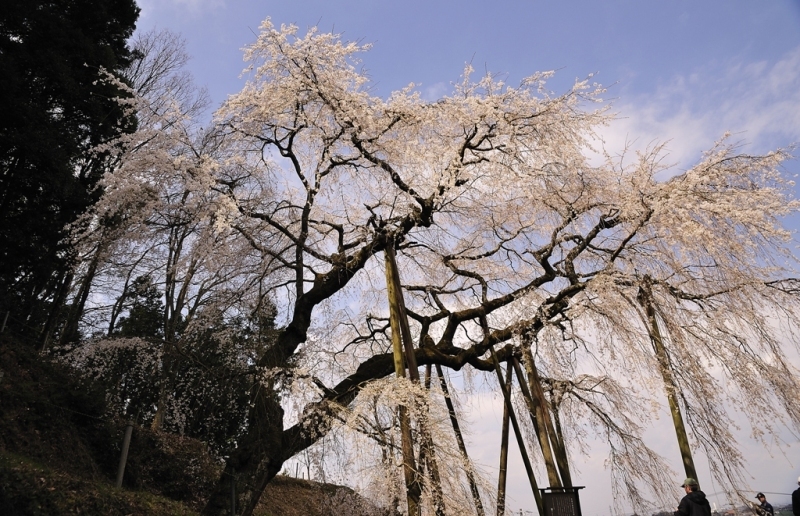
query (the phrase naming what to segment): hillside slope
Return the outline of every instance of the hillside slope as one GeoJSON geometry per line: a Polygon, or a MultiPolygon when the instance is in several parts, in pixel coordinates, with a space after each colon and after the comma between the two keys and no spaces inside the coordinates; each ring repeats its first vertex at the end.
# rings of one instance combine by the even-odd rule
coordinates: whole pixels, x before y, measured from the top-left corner
{"type": "MultiPolygon", "coordinates": [[[[210,456],[205,445],[196,440],[136,427],[133,434],[123,487],[117,490],[114,486],[125,422],[107,419],[102,394],[85,390],[62,368],[43,358],[31,348],[0,334],[0,514],[11,516],[36,516],[70,514],[121,516],[136,515],[196,515],[205,502],[204,497],[221,471],[221,461],[210,456]]],[[[348,488],[279,476],[267,488],[256,511],[256,516],[381,516],[388,514],[348,488]]]]}

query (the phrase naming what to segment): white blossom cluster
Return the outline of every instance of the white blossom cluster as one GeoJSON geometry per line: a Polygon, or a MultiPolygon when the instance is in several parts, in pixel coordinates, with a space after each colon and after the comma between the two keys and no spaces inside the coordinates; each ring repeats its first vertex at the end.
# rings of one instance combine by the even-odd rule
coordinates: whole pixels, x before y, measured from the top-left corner
{"type": "MultiPolygon", "coordinates": [[[[545,88],[551,72],[535,74],[513,87],[488,74],[476,79],[469,66],[451,94],[429,103],[411,85],[385,99],[373,96],[357,56],[369,48],[313,29],[301,37],[296,26],[276,27],[266,20],[256,42],[246,50],[249,82],[216,111],[212,129],[198,129],[186,97],[161,87],[135,97],[139,129],[102,150],[117,153],[117,166],[102,180],[103,198],[74,230],[84,256],[78,271],[93,294],[95,330],[113,338],[117,319],[133,312],[131,284],[147,274],[164,296],[160,341],[98,339],[66,355],[87,378],[123,378],[113,389],[113,403],[125,411],[129,386],[153,383],[148,409],[171,430],[187,430],[199,413],[210,426],[223,424],[195,400],[214,396],[217,404],[244,395],[250,411],[235,450],[259,450],[259,457],[230,461],[255,465],[244,474],[264,475],[264,467],[342,438],[340,468],[357,473],[386,507],[405,503],[398,447],[398,407],[406,406],[414,423],[417,454],[432,439],[447,514],[470,513],[473,501],[463,474],[468,466],[456,444],[440,392],[394,377],[383,251],[395,249],[416,360],[466,372],[463,391],[494,385],[491,347],[505,361],[518,358],[543,393],[539,401],[573,457],[590,435],[606,442],[615,493],[642,510],[648,498],[662,496],[668,470],[642,437],[646,424],[668,397],[682,412],[693,448],[703,450],[720,485],[737,486],[745,467],[732,434],[729,407],[747,417],[756,437],[768,442],[777,424],[800,430],[800,375],[789,357],[798,349],[797,267],[782,220],[800,207],[780,167],[789,151],[747,156],[726,136],[683,173],[669,170],[659,144],[633,156],[605,154],[594,130],[610,120],[601,87],[587,78],[558,96],[545,88]],[[206,359],[229,371],[250,370],[250,383],[208,382],[202,367],[206,359]],[[222,331],[232,321],[268,320],[239,333],[222,331]],[[260,435],[283,436],[266,445],[260,435]]],[[[540,475],[546,447],[523,420],[540,475]]],[[[432,509],[436,482],[423,481],[422,505],[432,509]]],[[[248,503],[256,496],[252,483],[240,486],[248,503]]],[[[520,414],[529,406],[515,393],[520,414]]]]}

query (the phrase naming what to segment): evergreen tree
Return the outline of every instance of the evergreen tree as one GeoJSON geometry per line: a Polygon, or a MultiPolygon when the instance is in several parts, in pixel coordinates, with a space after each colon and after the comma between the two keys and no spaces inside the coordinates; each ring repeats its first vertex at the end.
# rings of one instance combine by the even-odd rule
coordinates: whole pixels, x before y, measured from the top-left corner
{"type": "Polygon", "coordinates": [[[115,98],[121,96],[118,88],[100,79],[102,70],[117,74],[130,63],[131,53],[126,42],[133,32],[139,11],[134,0],[6,0],[0,13],[0,108],[0,309],[13,311],[14,319],[44,326],[43,333],[49,333],[68,292],[71,281],[70,267],[71,253],[66,241],[65,225],[70,223],[94,201],[94,188],[106,164],[106,157],[91,154],[91,149],[124,131],[133,129],[134,121],[127,118],[115,98]]]}
{"type": "Polygon", "coordinates": [[[125,294],[131,302],[128,316],[121,318],[116,334],[123,337],[134,337],[162,339],[164,335],[163,328],[164,307],[161,294],[153,283],[149,276],[142,276],[135,279],[131,287],[130,292],[125,294]]]}

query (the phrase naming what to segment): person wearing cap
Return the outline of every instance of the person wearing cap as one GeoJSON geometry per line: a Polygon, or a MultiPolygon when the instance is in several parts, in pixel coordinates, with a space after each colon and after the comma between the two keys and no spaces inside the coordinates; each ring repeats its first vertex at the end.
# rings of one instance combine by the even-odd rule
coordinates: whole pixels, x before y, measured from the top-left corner
{"type": "Polygon", "coordinates": [[[686,478],[682,485],[686,494],[681,500],[675,513],[674,516],[711,516],[711,508],[705,494],[699,489],[699,485],[696,479],[692,478],[686,478]]]}
{"type": "MultiPolygon", "coordinates": [[[[800,487],[792,492],[792,510],[794,516],[800,516],[800,487]]],[[[800,477],[798,477],[798,486],[800,486],[800,481],[800,477]]]]}
{"type": "Polygon", "coordinates": [[[756,496],[760,503],[760,506],[756,507],[757,513],[761,516],[774,516],[774,510],[771,504],[766,501],[766,497],[763,493],[759,492],[756,496]]]}

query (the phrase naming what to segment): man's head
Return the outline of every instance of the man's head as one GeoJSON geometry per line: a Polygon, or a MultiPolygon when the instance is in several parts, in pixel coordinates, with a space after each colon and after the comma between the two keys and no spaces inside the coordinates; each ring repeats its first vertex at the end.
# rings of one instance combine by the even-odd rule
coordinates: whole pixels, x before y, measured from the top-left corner
{"type": "Polygon", "coordinates": [[[760,492],[758,494],[757,492],[756,498],[762,503],[766,501],[766,498],[764,494],[760,492]]]}
{"type": "Polygon", "coordinates": [[[697,480],[693,478],[689,477],[684,480],[684,481],[681,487],[683,487],[687,493],[689,492],[698,491],[699,487],[697,480]]]}

